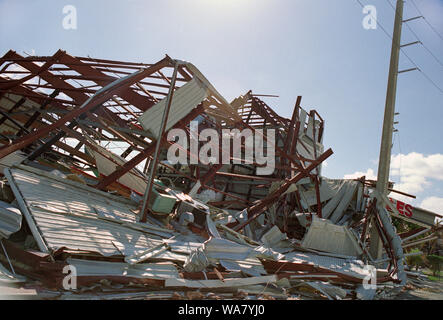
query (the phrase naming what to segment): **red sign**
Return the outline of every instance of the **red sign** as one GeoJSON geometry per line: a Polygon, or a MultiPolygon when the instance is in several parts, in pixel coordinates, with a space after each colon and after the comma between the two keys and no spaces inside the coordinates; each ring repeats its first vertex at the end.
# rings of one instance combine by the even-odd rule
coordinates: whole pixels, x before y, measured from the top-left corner
{"type": "MultiPolygon", "coordinates": [[[[390,198],[389,199],[391,202],[401,215],[405,216],[409,218],[412,218],[413,214],[413,208],[412,206],[401,201],[390,198]]],[[[393,212],[392,211],[388,205],[386,208],[389,212],[393,212]]]]}

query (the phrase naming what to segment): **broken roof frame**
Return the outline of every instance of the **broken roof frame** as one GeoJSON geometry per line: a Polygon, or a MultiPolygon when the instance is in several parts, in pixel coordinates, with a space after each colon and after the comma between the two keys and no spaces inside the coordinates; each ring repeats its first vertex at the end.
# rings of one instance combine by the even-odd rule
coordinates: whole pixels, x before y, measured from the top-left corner
{"type": "MultiPolygon", "coordinates": [[[[171,78],[166,76],[164,69],[172,68],[176,62],[180,76],[176,82],[189,82],[193,76],[204,82],[210,92],[209,97],[191,113],[175,125],[176,128],[185,128],[188,122],[202,113],[212,116],[225,123],[231,123],[234,127],[255,129],[257,122],[248,123],[254,117],[263,119],[263,127],[268,123],[284,127],[289,134],[283,145],[294,150],[296,143],[304,144],[297,137],[297,133],[300,129],[298,114],[301,97],[298,98],[293,118],[289,120],[279,116],[268,106],[250,92],[245,95],[247,100],[251,105],[249,115],[238,114],[199,71],[196,67],[189,63],[167,57],[152,65],[87,58],[73,57],[60,50],[50,57],[23,57],[11,50],[0,59],[2,67],[1,74],[10,79],[0,81],[0,96],[11,101],[11,95],[22,96],[9,110],[4,110],[1,122],[6,126],[8,119],[16,128],[19,138],[0,148],[0,159],[33,143],[37,143],[37,148],[27,159],[34,160],[44,153],[51,150],[52,145],[63,150],[70,157],[85,163],[90,163],[92,159],[89,155],[79,151],[82,145],[95,148],[83,135],[87,134],[105,140],[119,140],[128,144],[128,148],[121,154],[124,159],[134,151],[140,152],[124,164],[118,163],[115,171],[107,176],[101,177],[95,187],[104,190],[153,154],[155,141],[151,135],[139,128],[135,122],[137,115],[147,110],[168,94],[161,89],[170,88],[171,78]],[[27,111],[14,112],[27,101],[42,104],[28,119],[24,118],[27,111]],[[78,140],[75,148],[59,140],[64,136],[78,140]],[[165,83],[152,83],[153,79],[165,83]],[[55,98],[61,94],[65,99],[55,98]],[[58,129],[57,135],[51,133],[58,129]],[[42,138],[47,138],[43,144],[42,138]],[[117,78],[123,74],[124,78],[117,78]]],[[[283,163],[293,165],[284,167],[277,164],[278,169],[294,171],[294,166],[305,173],[305,164],[301,161],[313,161],[297,155],[296,160],[277,146],[277,153],[283,163]]],[[[222,165],[213,165],[206,175],[197,179],[204,186],[210,184],[222,165]]],[[[322,139],[323,121],[319,115],[321,123],[318,141],[322,139]]],[[[242,111],[247,109],[247,105],[241,105],[242,111]]],[[[319,114],[314,109],[310,115],[319,114]]],[[[315,126],[311,126],[315,137],[315,126]]]]}
{"type": "MultiPolygon", "coordinates": [[[[273,128],[277,130],[275,145],[276,153],[276,170],[271,177],[257,176],[253,170],[248,173],[237,171],[236,165],[189,166],[188,173],[162,162],[158,164],[171,174],[187,181],[185,192],[196,193],[200,190],[211,190],[223,196],[221,201],[209,202],[215,207],[243,210],[247,215],[223,227],[235,234],[271,211],[283,211],[283,223],[278,227],[289,234],[288,216],[295,210],[308,216],[313,212],[320,218],[328,218],[332,211],[323,205],[321,189],[321,163],[332,154],[332,149],[323,150],[324,121],[315,109],[307,112],[301,106],[301,95],[297,99],[291,119],[280,116],[256,94],[250,91],[229,103],[217,91],[199,70],[191,63],[166,57],[154,64],[147,64],[80,57],[74,57],[59,49],[52,57],[23,57],[11,50],[0,59],[0,140],[4,146],[0,148],[0,160],[20,150],[26,151],[28,160],[42,160],[42,156],[50,156],[67,161],[72,171],[88,178],[89,186],[102,191],[113,190],[127,197],[134,189],[122,183],[122,177],[129,175],[145,181],[164,174],[153,169],[150,175],[146,175],[149,158],[157,159],[156,149],[167,147],[171,142],[166,140],[166,133],[172,128],[183,128],[189,133],[188,124],[198,116],[205,118],[206,126],[220,130],[224,128],[249,129],[263,136],[266,143],[273,143],[258,129],[273,128]],[[172,116],[171,124],[166,116],[155,128],[163,127],[159,134],[142,122],[143,118],[151,119],[155,111],[159,115],[165,106],[181,102],[184,89],[196,84],[204,91],[182,114],[172,116]],[[98,168],[97,159],[87,151],[87,147],[114,166],[112,173],[91,177],[84,168],[98,168]],[[125,144],[125,151],[120,155],[110,154],[98,143],[104,141],[125,144]],[[293,187],[303,181],[313,186],[315,203],[306,204],[304,190],[293,187]],[[236,190],[236,186],[249,181],[245,194],[236,190]],[[66,142],[67,138],[76,140],[75,148],[66,142]],[[146,160],[143,172],[136,168],[146,160]]],[[[351,192],[358,192],[356,210],[367,213],[362,225],[363,231],[358,244],[366,256],[367,226],[374,223],[383,243],[390,263],[388,276],[384,280],[404,281],[402,248],[385,207],[389,206],[394,215],[400,215],[387,199],[371,196],[368,208],[363,200],[370,185],[363,177],[357,181],[358,186],[351,192]]],[[[9,169],[5,171],[27,221],[32,222],[31,211],[15,185],[13,175],[9,169]]],[[[39,239],[38,227],[29,223],[42,251],[49,252],[43,239],[39,239]]],[[[344,211],[338,210],[334,220],[340,220],[344,211]]],[[[350,198],[342,203],[349,205],[350,198]]],[[[243,150],[245,146],[242,142],[239,147],[243,150]]],[[[248,169],[258,166],[253,163],[248,169]]]]}

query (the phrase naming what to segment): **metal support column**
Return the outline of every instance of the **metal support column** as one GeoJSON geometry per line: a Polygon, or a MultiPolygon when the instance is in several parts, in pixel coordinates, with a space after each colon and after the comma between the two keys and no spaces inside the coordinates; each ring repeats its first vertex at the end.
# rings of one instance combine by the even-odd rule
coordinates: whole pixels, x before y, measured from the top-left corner
{"type": "MultiPolygon", "coordinates": [[[[404,0],[397,0],[396,13],[391,52],[391,56],[385,108],[383,128],[380,152],[377,183],[376,188],[381,195],[388,195],[388,189],[391,155],[392,147],[393,131],[395,108],[398,70],[401,41],[401,36],[403,16],[403,12],[404,0]]],[[[373,257],[380,258],[382,253],[382,246],[379,237],[376,236],[376,232],[371,232],[372,235],[370,252],[373,257]]]]}
{"type": "Polygon", "coordinates": [[[166,107],[163,114],[162,123],[158,135],[155,152],[154,153],[147,185],[143,200],[143,204],[141,212],[142,216],[140,220],[142,222],[146,222],[147,218],[147,214],[149,210],[149,204],[151,197],[154,178],[156,171],[158,163],[158,157],[163,136],[165,132],[172,100],[177,76],[178,63],[176,61],[173,74],[166,102],[166,107]]]}

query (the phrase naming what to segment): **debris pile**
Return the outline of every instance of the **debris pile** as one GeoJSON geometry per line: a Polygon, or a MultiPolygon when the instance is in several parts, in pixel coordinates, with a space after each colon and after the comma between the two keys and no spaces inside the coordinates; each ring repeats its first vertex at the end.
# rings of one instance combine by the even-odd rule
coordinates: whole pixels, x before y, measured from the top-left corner
{"type": "Polygon", "coordinates": [[[282,118],[264,100],[266,96],[248,92],[228,103],[193,64],[167,57],[154,64],[147,64],[78,57],[60,50],[51,57],[23,57],[11,50],[0,59],[0,165],[3,175],[0,187],[0,295],[52,299],[370,299],[403,287],[407,283],[403,248],[412,247],[414,237],[429,233],[425,240],[436,241],[440,237],[433,221],[435,214],[419,209],[405,206],[376,193],[373,180],[333,180],[322,176],[322,164],[333,152],[322,145],[326,124],[316,110],[305,111],[298,96],[291,119],[282,118]],[[420,224],[422,228],[413,234],[397,235],[390,215],[420,224]],[[228,139],[244,134],[226,149],[221,141],[200,139],[209,129],[228,139]],[[186,162],[170,162],[170,147],[186,157],[186,162]],[[247,157],[250,143],[262,150],[261,157],[247,157]],[[181,130],[187,143],[174,144],[174,129],[181,130]],[[371,247],[377,237],[381,240],[381,254],[374,254],[371,247]],[[212,150],[207,160],[202,155],[208,149],[212,150]],[[197,136],[194,150],[191,140],[197,136]]]}

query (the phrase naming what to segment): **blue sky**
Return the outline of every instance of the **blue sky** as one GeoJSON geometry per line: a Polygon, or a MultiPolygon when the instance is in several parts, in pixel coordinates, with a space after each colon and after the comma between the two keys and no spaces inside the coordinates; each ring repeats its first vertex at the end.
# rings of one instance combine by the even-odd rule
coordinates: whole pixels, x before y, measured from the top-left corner
{"type": "MultiPolygon", "coordinates": [[[[28,0],[0,0],[0,55],[6,53],[9,49],[41,55],[51,55],[60,48],[74,55],[145,62],[149,63],[159,61],[166,53],[172,57],[193,62],[225,97],[229,100],[251,89],[257,93],[279,95],[279,98],[265,100],[281,115],[290,117],[297,95],[302,95],[305,109],[316,108],[326,121],[325,146],[333,148],[335,154],[327,162],[324,175],[333,178],[340,178],[360,172],[376,175],[386,90],[391,41],[380,28],[371,31],[363,28],[362,21],[365,16],[357,0],[130,0],[126,1],[28,0]],[[62,11],[65,5],[74,5],[77,10],[78,24],[76,30],[65,30],[62,26],[64,15],[62,11]]],[[[443,147],[440,128],[443,117],[443,94],[428,81],[422,73],[416,71],[399,75],[397,104],[399,133],[394,139],[393,179],[403,191],[415,193],[419,199],[408,202],[443,212],[443,147]]],[[[443,67],[421,46],[412,46],[404,49],[426,75],[443,89],[443,67]]],[[[420,39],[437,58],[443,61],[443,42],[423,20],[419,19],[408,23],[420,39]]],[[[413,0],[438,33],[443,34],[443,0],[413,0]]],[[[365,5],[376,6],[378,20],[391,35],[393,27],[394,12],[387,0],[360,0],[365,5]]],[[[405,3],[405,18],[417,16],[417,12],[411,1],[405,3]]],[[[415,41],[414,35],[404,25],[403,32],[403,43],[415,41]]],[[[402,55],[400,69],[412,68],[411,63],[402,55]]]]}

